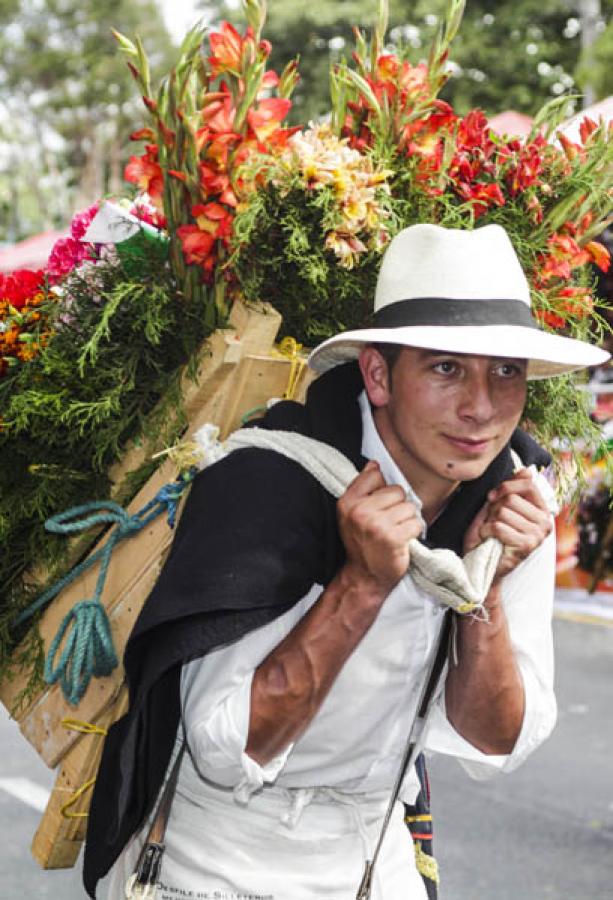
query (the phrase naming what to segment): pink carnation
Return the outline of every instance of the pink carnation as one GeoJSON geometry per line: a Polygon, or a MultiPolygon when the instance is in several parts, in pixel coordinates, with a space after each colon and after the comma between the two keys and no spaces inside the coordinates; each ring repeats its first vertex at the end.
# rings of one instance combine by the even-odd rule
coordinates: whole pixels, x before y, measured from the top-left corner
{"type": "Polygon", "coordinates": [[[73,218],[71,224],[71,236],[76,240],[82,239],[87,229],[97,213],[100,205],[96,203],[88,208],[76,214],[73,218]]]}
{"type": "Polygon", "coordinates": [[[83,260],[91,258],[91,249],[92,245],[76,240],[72,237],[60,238],[54,245],[50,254],[47,266],[50,278],[53,282],[61,279],[79,265],[83,260]]]}

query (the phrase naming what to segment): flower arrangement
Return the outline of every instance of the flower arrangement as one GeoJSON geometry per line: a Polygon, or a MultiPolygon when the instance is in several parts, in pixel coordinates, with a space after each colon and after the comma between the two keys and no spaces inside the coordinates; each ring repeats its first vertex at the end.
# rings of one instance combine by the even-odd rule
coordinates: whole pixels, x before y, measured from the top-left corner
{"type": "Polygon", "coordinates": [[[0,378],[10,369],[22,363],[31,361],[40,351],[46,340],[47,336],[43,328],[44,318],[40,308],[45,296],[44,271],[18,270],[11,275],[0,275],[0,378]]]}
{"type": "MultiPolygon", "coordinates": [[[[544,327],[598,341],[606,327],[593,292],[592,263],[606,271],[610,262],[607,250],[595,240],[610,216],[613,152],[610,131],[587,119],[578,145],[555,135],[564,107],[558,99],[543,110],[526,142],[495,136],[479,109],[461,117],[438,96],[446,80],[449,49],[461,22],[464,0],[448,0],[447,17],[425,64],[413,65],[402,50],[385,45],[386,1],[379,0],[379,19],[369,42],[358,29],[352,61],[331,70],[331,110],[328,122],[299,127],[284,126],[299,73],[294,61],[279,75],[267,68],[271,47],[263,37],[264,0],[243,0],[249,26],[242,35],[228,22],[208,35],[197,27],[186,36],[176,66],[155,92],[141,41],[115,34],[142,97],[149,122],[130,136],[145,147],[128,161],[124,177],[138,192],[134,199],[117,201],[130,227],[117,226],[108,203],[99,202],[74,218],[69,236],[54,246],[46,271],[0,278],[0,536],[9,551],[0,555],[0,665],[10,657],[16,640],[10,623],[35,592],[26,575],[34,561],[47,567],[52,579],[67,568],[65,544],[43,530],[47,516],[109,492],[108,470],[134,439],[147,446],[150,457],[174,443],[183,426],[177,377],[214,329],[225,324],[230,306],[239,295],[248,302],[269,300],[283,316],[284,333],[309,346],[342,329],[368,325],[380,256],[389,240],[403,227],[424,220],[465,229],[496,221],[508,230],[531,283],[535,310],[544,327]]],[[[532,383],[525,421],[546,444],[598,443],[599,435],[574,376],[532,383]]],[[[134,474],[129,484],[134,492],[157,464],[154,460],[134,474]]]]}

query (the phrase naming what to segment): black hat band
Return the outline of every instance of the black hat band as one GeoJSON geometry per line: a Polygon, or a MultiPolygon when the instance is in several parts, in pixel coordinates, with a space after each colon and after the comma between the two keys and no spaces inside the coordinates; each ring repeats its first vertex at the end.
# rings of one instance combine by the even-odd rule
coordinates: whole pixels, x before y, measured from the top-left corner
{"type": "Polygon", "coordinates": [[[528,305],[520,300],[506,299],[469,300],[425,297],[394,302],[374,313],[373,325],[378,328],[390,328],[412,326],[482,326],[495,325],[518,326],[538,329],[538,325],[532,316],[528,305]]]}

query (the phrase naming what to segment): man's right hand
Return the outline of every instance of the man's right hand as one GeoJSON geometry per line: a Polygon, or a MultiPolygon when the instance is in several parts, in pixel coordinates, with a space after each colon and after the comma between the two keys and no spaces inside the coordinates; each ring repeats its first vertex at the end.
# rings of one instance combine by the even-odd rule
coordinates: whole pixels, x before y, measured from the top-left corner
{"type": "Polygon", "coordinates": [[[359,580],[367,582],[387,595],[407,572],[410,558],[408,544],[411,539],[420,535],[422,528],[415,505],[406,500],[406,492],[399,486],[386,484],[377,462],[370,461],[352,483],[336,505],[340,532],[347,554],[346,569],[359,580]]]}

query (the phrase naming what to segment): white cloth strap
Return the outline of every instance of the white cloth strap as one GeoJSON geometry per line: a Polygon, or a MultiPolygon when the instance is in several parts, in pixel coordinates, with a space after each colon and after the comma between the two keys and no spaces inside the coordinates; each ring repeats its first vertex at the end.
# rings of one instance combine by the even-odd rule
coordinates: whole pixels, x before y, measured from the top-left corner
{"type": "MultiPolygon", "coordinates": [[[[410,557],[409,572],[420,589],[461,614],[474,612],[482,607],[490,587],[503,550],[502,544],[496,538],[489,538],[462,558],[445,548],[430,549],[416,539],[409,541],[410,557]]],[[[340,498],[359,473],[354,465],[344,454],[328,444],[295,432],[261,429],[256,427],[237,430],[222,444],[217,439],[218,430],[213,426],[204,426],[194,437],[202,452],[203,458],[201,469],[236,449],[257,448],[272,450],[300,464],[335,498],[340,498]]],[[[516,466],[522,467],[521,459],[512,451],[516,466]]]]}

